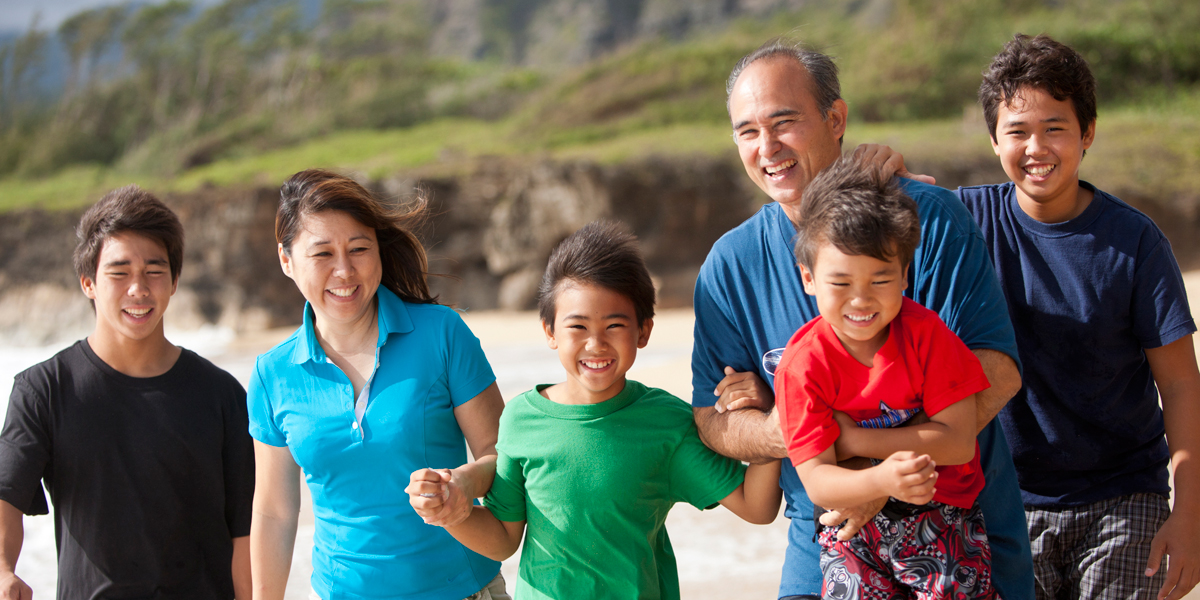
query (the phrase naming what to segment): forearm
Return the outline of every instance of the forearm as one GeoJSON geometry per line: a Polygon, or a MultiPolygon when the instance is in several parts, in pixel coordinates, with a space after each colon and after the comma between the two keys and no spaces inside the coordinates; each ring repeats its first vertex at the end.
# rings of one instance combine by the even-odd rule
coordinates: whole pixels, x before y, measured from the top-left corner
{"type": "Polygon", "coordinates": [[[890,495],[877,481],[874,468],[858,470],[847,469],[836,465],[822,464],[814,467],[800,479],[811,501],[818,506],[832,508],[850,507],[868,503],[879,498],[885,498],[890,495]]]}
{"type": "Polygon", "coordinates": [[[707,446],[722,455],[755,464],[761,464],[787,457],[780,429],[776,411],[763,412],[758,410],[748,409],[719,413],[712,407],[693,407],[694,415],[701,438],[707,446]]]}
{"type": "Polygon", "coordinates": [[[499,521],[486,507],[475,506],[466,520],[457,525],[445,528],[451,535],[466,547],[477,553],[497,561],[503,561],[514,554],[520,543],[525,523],[507,523],[499,521]]]}
{"type": "Polygon", "coordinates": [[[6,501],[0,500],[0,575],[15,573],[15,568],[23,545],[23,516],[21,511],[6,501]]]}
{"type": "Polygon", "coordinates": [[[957,432],[951,427],[936,421],[908,427],[873,429],[858,428],[853,430],[853,435],[843,434],[847,438],[847,446],[854,455],[883,460],[900,449],[910,450],[919,454],[928,454],[938,465],[959,465],[970,461],[975,456],[975,439],[966,429],[957,432]]]}
{"type": "Polygon", "coordinates": [[[454,469],[454,475],[467,498],[483,498],[490,489],[495,475],[496,454],[489,454],[454,469]]]}
{"type": "Polygon", "coordinates": [[[1019,370],[1014,360],[1003,352],[987,349],[976,349],[971,351],[978,358],[990,384],[988,389],[976,394],[976,434],[982,431],[988,424],[1020,389],[1022,384],[1019,370]]]}
{"type": "Polygon", "coordinates": [[[777,517],[782,496],[779,480],[781,462],[777,460],[767,463],[750,465],[746,470],[743,484],[720,503],[748,523],[769,524],[777,517]]]}
{"type": "Polygon", "coordinates": [[[282,517],[255,510],[253,517],[249,544],[252,585],[252,597],[256,600],[283,600],[289,575],[297,530],[298,514],[282,517]]]}
{"type": "Polygon", "coordinates": [[[249,536],[233,538],[233,554],[231,572],[236,600],[250,600],[252,596],[252,580],[250,562],[250,549],[249,536]]]}

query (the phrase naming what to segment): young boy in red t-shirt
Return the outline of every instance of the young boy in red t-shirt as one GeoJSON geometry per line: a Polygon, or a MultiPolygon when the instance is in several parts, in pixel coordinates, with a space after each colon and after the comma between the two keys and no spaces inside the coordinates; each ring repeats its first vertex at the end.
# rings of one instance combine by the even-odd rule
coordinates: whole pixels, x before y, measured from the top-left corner
{"type": "Polygon", "coordinates": [[[853,506],[889,496],[886,506],[859,534],[846,541],[837,539],[838,527],[819,529],[824,597],[874,597],[878,592],[922,597],[995,598],[990,576],[990,555],[982,515],[975,501],[984,484],[975,439],[975,394],[990,386],[976,358],[935,313],[904,297],[908,268],[921,235],[915,203],[876,171],[846,156],[821,173],[806,190],[797,227],[796,253],[806,293],[816,296],[820,316],[802,327],[790,340],[775,375],[776,398],[789,455],[813,504],[834,508],[853,506]],[[837,466],[839,455],[876,459],[869,469],[853,470],[837,466]],[[902,426],[922,411],[929,421],[902,426]]]}

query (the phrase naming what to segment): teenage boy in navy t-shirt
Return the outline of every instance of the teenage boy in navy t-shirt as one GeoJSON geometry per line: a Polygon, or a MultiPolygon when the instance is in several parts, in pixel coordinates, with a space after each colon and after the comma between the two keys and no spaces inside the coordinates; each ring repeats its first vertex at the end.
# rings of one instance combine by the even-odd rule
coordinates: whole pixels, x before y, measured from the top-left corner
{"type": "Polygon", "coordinates": [[[1070,48],[1047,37],[1018,35],[996,56],[986,72],[979,93],[993,146],[1011,183],[963,188],[958,192],[982,230],[1007,299],[1024,368],[1024,387],[999,415],[1016,464],[1032,542],[1038,598],[1181,598],[1200,579],[1200,467],[1194,454],[1200,450],[1200,381],[1191,334],[1196,331],[1179,269],[1167,240],[1148,216],[1078,178],[1079,163],[1095,137],[1095,81],[1084,59],[1070,48]],[[1174,461],[1175,510],[1168,508],[1169,485],[1168,464],[1174,461]],[[1164,554],[1171,556],[1166,569],[1160,566],[1164,554]]]}

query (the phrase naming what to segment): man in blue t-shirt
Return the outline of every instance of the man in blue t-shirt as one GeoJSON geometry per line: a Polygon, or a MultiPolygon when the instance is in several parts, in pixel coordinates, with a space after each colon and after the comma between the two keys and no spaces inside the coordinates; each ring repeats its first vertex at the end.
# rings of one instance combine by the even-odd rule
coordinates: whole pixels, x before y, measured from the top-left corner
{"type": "MultiPolygon", "coordinates": [[[[792,253],[795,230],[790,219],[812,177],[839,157],[848,111],[840,93],[836,67],[826,55],[775,43],[763,47],[741,59],[728,80],[728,106],[739,153],[750,179],[775,201],[716,242],[699,274],[694,301],[696,318],[693,360],[693,407],[701,436],[710,447],[728,456],[752,462],[785,458],[781,481],[791,522],[789,542],[779,596],[783,598],[816,598],[820,593],[819,547],[814,542],[813,508],[786,456],[771,389],[775,367],[791,334],[819,313],[815,302],[803,292],[801,278],[792,253]]],[[[923,235],[910,270],[908,296],[936,312],[979,358],[993,387],[977,396],[981,457],[987,483],[978,500],[986,518],[995,568],[994,583],[1002,597],[1013,600],[1033,598],[1032,568],[1022,506],[1009,449],[992,419],[1020,386],[1016,345],[1004,301],[980,233],[961,204],[950,192],[914,181],[903,182],[904,191],[917,202],[923,235]]],[[[843,507],[821,519],[832,524],[848,517],[842,536],[849,538],[883,506],[883,499],[868,507],[843,507]]]]}
{"type": "Polygon", "coordinates": [[[979,93],[993,147],[1011,181],[1003,184],[961,188],[958,193],[982,230],[1007,299],[1024,368],[1024,387],[999,416],[1016,464],[1032,542],[1038,598],[1129,599],[1133,598],[1177,600],[1190,591],[1200,577],[1200,470],[1194,457],[1200,450],[1200,378],[1191,334],[1196,331],[1178,266],[1166,237],[1146,215],[1078,178],[1080,163],[1096,132],[1095,80],[1083,56],[1046,36],[1017,36],[995,57],[986,72],[979,93]],[[1169,508],[1169,462],[1174,462],[1175,508],[1169,508]],[[1164,554],[1170,556],[1168,568],[1160,568],[1164,554]]]}

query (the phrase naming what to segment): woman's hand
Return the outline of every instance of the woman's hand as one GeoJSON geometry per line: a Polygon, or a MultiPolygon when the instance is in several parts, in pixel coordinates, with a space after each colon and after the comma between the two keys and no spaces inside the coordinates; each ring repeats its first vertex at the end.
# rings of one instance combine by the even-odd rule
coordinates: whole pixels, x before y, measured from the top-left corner
{"type": "Polygon", "coordinates": [[[470,514],[473,503],[464,492],[455,475],[457,470],[441,469],[421,469],[411,474],[409,486],[404,491],[410,495],[410,503],[425,523],[442,527],[451,527],[464,521],[470,514]]]}

